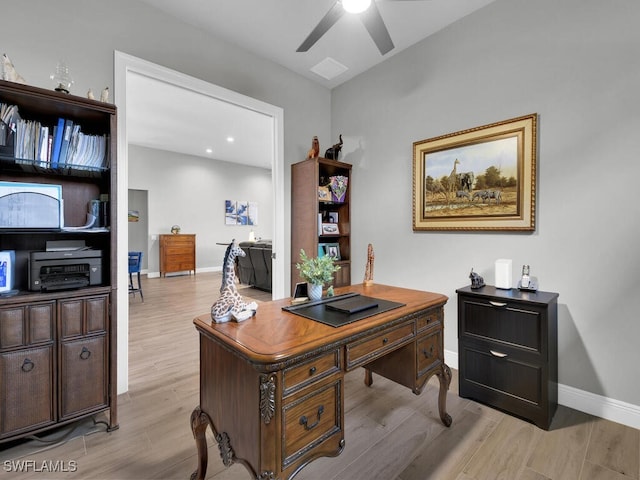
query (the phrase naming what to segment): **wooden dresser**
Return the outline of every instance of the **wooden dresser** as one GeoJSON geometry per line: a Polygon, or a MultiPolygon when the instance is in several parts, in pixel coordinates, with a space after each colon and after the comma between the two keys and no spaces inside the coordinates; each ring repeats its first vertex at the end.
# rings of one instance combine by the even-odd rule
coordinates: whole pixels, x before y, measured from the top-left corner
{"type": "Polygon", "coordinates": [[[557,293],[547,292],[523,292],[516,289],[502,290],[488,285],[478,289],[472,289],[468,286],[457,290],[458,298],[459,374],[459,393],[461,397],[471,398],[529,420],[541,428],[548,429],[557,407],[558,390],[557,385],[557,293]]]}
{"type": "Polygon", "coordinates": [[[160,275],[165,276],[169,273],[186,271],[196,273],[196,257],[195,253],[196,243],[196,238],[195,234],[164,234],[160,236],[160,275]]]}

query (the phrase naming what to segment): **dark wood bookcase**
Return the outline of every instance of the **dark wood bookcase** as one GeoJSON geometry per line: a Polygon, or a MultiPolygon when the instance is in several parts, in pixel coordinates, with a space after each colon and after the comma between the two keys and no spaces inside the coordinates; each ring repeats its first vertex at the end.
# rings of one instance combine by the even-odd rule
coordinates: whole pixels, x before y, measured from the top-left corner
{"type": "Polygon", "coordinates": [[[319,157],[305,160],[292,165],[291,248],[291,266],[292,292],[297,282],[302,282],[295,264],[300,262],[300,252],[302,248],[309,257],[318,256],[319,245],[338,245],[340,258],[336,263],[341,267],[334,275],[333,287],[351,285],[350,196],[352,185],[351,181],[352,165],[338,161],[319,157]],[[332,176],[343,176],[348,178],[347,190],[343,199],[339,201],[331,197],[324,199],[319,198],[319,187],[324,187],[329,183],[332,176]],[[319,223],[329,223],[337,217],[338,234],[319,231],[319,223]]]}
{"type": "Polygon", "coordinates": [[[61,163],[53,167],[50,161],[28,160],[15,157],[15,149],[8,146],[0,147],[0,182],[60,185],[62,193],[64,226],[85,226],[90,201],[101,199],[105,207],[103,219],[106,229],[67,231],[61,228],[16,228],[4,226],[0,229],[0,251],[15,250],[15,291],[10,295],[0,295],[0,443],[41,432],[97,413],[108,412],[108,430],[117,429],[116,334],[117,250],[116,246],[117,208],[116,185],[116,107],[110,104],[36,87],[0,81],[0,103],[17,106],[21,118],[36,121],[52,130],[60,118],[71,120],[87,135],[105,137],[107,157],[102,166],[61,163]],[[48,241],[62,241],[83,240],[88,248],[101,251],[101,280],[83,288],[30,290],[29,275],[29,258],[32,251],[45,251],[48,241]]]}

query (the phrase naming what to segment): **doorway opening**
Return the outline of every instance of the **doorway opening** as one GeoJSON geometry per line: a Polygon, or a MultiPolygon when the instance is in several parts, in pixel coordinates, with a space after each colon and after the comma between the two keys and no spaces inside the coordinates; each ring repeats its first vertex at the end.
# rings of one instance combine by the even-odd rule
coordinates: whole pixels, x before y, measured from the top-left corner
{"type": "Polygon", "coordinates": [[[122,200],[118,201],[118,212],[117,241],[120,254],[118,260],[118,297],[117,301],[118,335],[118,394],[128,391],[128,329],[129,323],[127,291],[128,281],[127,257],[124,253],[128,251],[128,230],[127,225],[128,207],[124,192],[128,192],[128,162],[127,113],[128,76],[136,74],[147,76],[178,87],[196,92],[207,98],[214,98],[241,109],[269,117],[273,140],[270,146],[264,152],[271,160],[271,171],[273,198],[273,298],[283,298],[285,294],[285,247],[284,162],[283,110],[279,107],[275,106],[150,62],[116,51],[115,56],[115,102],[118,107],[118,180],[117,191],[122,200]]]}

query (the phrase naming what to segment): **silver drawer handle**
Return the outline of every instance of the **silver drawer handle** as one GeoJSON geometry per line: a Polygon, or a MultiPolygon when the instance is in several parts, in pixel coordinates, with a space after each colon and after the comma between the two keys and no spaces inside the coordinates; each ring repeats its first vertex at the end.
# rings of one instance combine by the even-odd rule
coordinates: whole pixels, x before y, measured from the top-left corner
{"type": "Polygon", "coordinates": [[[501,302],[489,301],[489,302],[492,306],[499,307],[504,307],[508,304],[507,303],[501,302]]]}
{"type": "Polygon", "coordinates": [[[508,356],[506,355],[508,354],[499,352],[492,350],[490,350],[491,355],[495,356],[493,357],[504,358],[508,356]]]}

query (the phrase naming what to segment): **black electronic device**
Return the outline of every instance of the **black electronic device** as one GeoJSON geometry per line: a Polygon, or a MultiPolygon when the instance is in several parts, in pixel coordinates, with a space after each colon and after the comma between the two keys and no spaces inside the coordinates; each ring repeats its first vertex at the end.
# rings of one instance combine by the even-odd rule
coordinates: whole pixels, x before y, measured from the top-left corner
{"type": "Polygon", "coordinates": [[[34,291],[51,291],[80,288],[102,284],[102,250],[72,250],[70,251],[35,251],[30,253],[29,260],[29,290],[34,291]]]}

